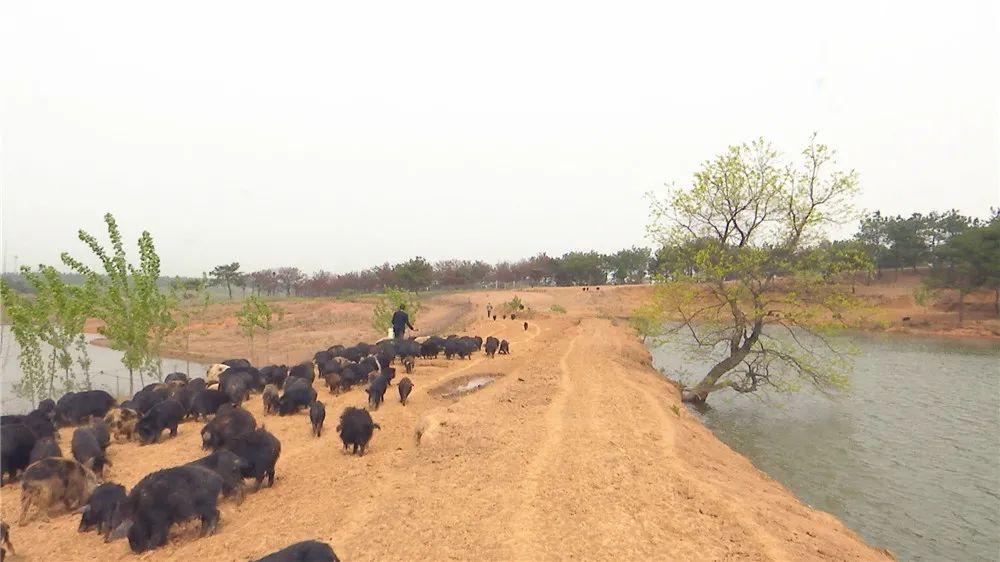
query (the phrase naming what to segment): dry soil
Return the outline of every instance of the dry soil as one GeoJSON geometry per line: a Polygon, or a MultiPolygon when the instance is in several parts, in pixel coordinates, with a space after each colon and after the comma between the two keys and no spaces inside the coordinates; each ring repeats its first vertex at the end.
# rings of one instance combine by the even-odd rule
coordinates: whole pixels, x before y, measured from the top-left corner
{"type": "MultiPolygon", "coordinates": [[[[802,504],[787,490],[715,438],[681,405],[676,388],[652,369],[649,354],[616,316],[643,296],[640,288],[596,290],[556,289],[517,292],[533,311],[527,319],[488,321],[484,305],[509,300],[511,292],[481,292],[435,297],[418,324],[423,333],[452,331],[509,339],[512,354],[491,359],[477,353],[471,360],[419,360],[411,376],[416,386],[407,406],[401,406],[391,386],[386,404],[371,414],[381,426],[364,457],[346,455],[334,430],[340,410],[366,403],[361,389],[337,397],[315,383],[329,414],[322,438],[310,436],[308,415],[264,416],[259,395],[247,407],[283,443],[274,487],[249,494],[243,505],[222,501],[222,522],[216,535],[198,539],[196,524],[175,527],[167,547],[135,557],[124,540],[106,544],[95,534],[77,533],[78,516],[55,514],[18,527],[19,486],[7,485],[1,494],[3,520],[11,522],[16,561],[179,560],[251,560],[302,539],[328,541],[343,560],[883,560],[888,554],[867,544],[833,516],[802,504]],[[446,391],[474,375],[495,375],[493,384],[457,397],[446,391]],[[567,313],[548,312],[553,303],[567,308],[567,313]]],[[[317,300],[293,303],[261,360],[298,360],[332,344],[373,337],[361,304],[317,300]]],[[[178,436],[154,445],[112,444],[107,478],[131,487],[148,472],[200,458],[199,422],[185,422],[178,436]]],[[[204,336],[193,337],[187,353],[212,360],[245,355],[245,344],[221,312],[204,336]]],[[[62,446],[68,455],[71,429],[62,430],[62,446]]]]}

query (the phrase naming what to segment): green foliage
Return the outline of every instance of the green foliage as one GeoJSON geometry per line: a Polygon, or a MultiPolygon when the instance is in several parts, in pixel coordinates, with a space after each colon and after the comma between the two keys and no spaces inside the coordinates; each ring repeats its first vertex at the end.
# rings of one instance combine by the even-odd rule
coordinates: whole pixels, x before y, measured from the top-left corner
{"type": "Polygon", "coordinates": [[[274,326],[273,318],[276,313],[280,315],[281,311],[269,305],[256,295],[252,295],[244,301],[241,310],[236,313],[237,323],[241,331],[248,340],[249,346],[249,356],[252,361],[255,357],[255,337],[258,331],[262,331],[268,335],[274,326]]]}
{"type": "Polygon", "coordinates": [[[567,311],[564,307],[558,304],[553,304],[550,308],[551,311],[557,313],[561,314],[565,314],[567,311]]]}
{"type": "Polygon", "coordinates": [[[392,269],[392,275],[402,288],[414,291],[428,288],[431,284],[433,280],[434,268],[423,258],[418,256],[405,262],[395,265],[392,269]]]}
{"type": "Polygon", "coordinates": [[[651,253],[649,248],[634,247],[620,250],[614,254],[606,256],[605,263],[616,284],[634,284],[641,283],[645,278],[650,261],[651,253]]]}
{"type": "Polygon", "coordinates": [[[227,289],[228,294],[230,301],[232,298],[232,285],[241,282],[243,275],[239,272],[240,266],[239,262],[232,262],[234,263],[218,265],[207,274],[211,277],[213,285],[224,285],[227,289]]]}
{"type": "Polygon", "coordinates": [[[42,306],[36,305],[37,301],[24,297],[13,290],[6,280],[1,280],[0,285],[0,298],[13,334],[20,348],[18,359],[22,374],[21,380],[15,383],[13,388],[18,395],[29,399],[33,404],[50,395],[48,391],[49,383],[43,358],[41,334],[47,321],[47,315],[42,306]]]}
{"type": "Polygon", "coordinates": [[[887,254],[887,260],[897,266],[907,266],[915,268],[926,257],[928,249],[925,241],[920,232],[923,223],[922,218],[918,213],[907,219],[896,220],[888,222],[886,226],[886,234],[890,244],[887,254]]]}
{"type": "Polygon", "coordinates": [[[130,393],[134,391],[133,373],[138,370],[141,383],[144,372],[160,379],[159,353],[163,340],[177,327],[172,312],[176,306],[174,295],[161,292],[158,283],[160,272],[160,260],[149,232],[143,231],[138,241],[139,257],[138,265],[128,262],[121,235],[114,217],[109,213],[104,216],[111,245],[110,252],[92,235],[83,230],[79,230],[79,239],[85,243],[101,264],[104,272],[103,276],[65,252],[61,255],[63,263],[85,278],[96,287],[93,314],[105,323],[98,331],[108,339],[110,347],[123,352],[122,363],[130,372],[130,393]]]}
{"type": "Polygon", "coordinates": [[[579,284],[594,285],[605,284],[607,280],[607,273],[605,269],[605,257],[595,251],[589,252],[570,252],[565,254],[555,262],[554,273],[555,282],[559,285],[566,285],[579,284]]]}
{"type": "Polygon", "coordinates": [[[896,216],[884,216],[877,211],[862,218],[858,232],[854,238],[863,245],[879,271],[885,268],[917,267],[938,260],[937,251],[950,239],[974,227],[980,226],[978,220],[959,214],[955,209],[942,213],[934,211],[927,214],[915,213],[908,217],[896,216]]]}
{"type": "Polygon", "coordinates": [[[824,241],[814,247],[803,250],[801,257],[803,267],[808,270],[820,275],[825,282],[832,283],[841,280],[845,274],[855,274],[861,272],[870,274],[873,270],[873,263],[865,247],[860,241],[855,240],[830,242],[824,241]]]}
{"type": "Polygon", "coordinates": [[[24,377],[15,386],[15,392],[35,402],[46,397],[54,397],[58,393],[90,388],[89,368],[91,363],[87,354],[86,340],[83,334],[84,325],[93,307],[96,286],[90,281],[78,286],[72,286],[65,283],[61,274],[50,266],[39,266],[37,272],[22,266],[21,277],[29,288],[34,298],[27,298],[17,294],[5,283],[0,284],[0,296],[15,336],[22,350],[19,360],[24,377]],[[48,362],[42,359],[42,343],[48,346],[48,362]],[[57,373],[62,375],[56,386],[57,373]]]}
{"type": "Polygon", "coordinates": [[[669,333],[688,333],[702,349],[727,351],[699,383],[684,393],[685,400],[703,402],[709,393],[725,388],[749,393],[766,386],[787,391],[803,380],[823,389],[844,387],[846,365],[821,351],[833,348],[824,331],[842,322],[843,314],[859,304],[835,279],[839,274],[868,267],[862,245],[820,245],[825,225],[844,221],[851,215],[851,200],[858,190],[856,173],[828,170],[834,163],[833,151],[813,139],[803,152],[801,164],[784,162],[770,144],[762,140],[730,148],[713,160],[705,162],[688,189],[673,189],[665,200],[653,199],[650,233],[670,249],[656,253],[661,283],[651,309],[637,311],[632,324],[642,334],[650,334],[663,324],[658,321],[668,313],[681,319],[669,333]],[[790,334],[791,343],[765,331],[765,326],[790,334]]]}
{"type": "MultiPolygon", "coordinates": [[[[957,291],[959,295],[959,322],[964,321],[964,299],[967,294],[977,289],[986,288],[994,290],[995,295],[1000,296],[1000,217],[996,216],[985,226],[975,226],[950,238],[935,250],[936,259],[930,275],[924,280],[928,289],[949,289],[957,291]]],[[[1000,307],[996,311],[1000,315],[1000,307]]]]}
{"type": "Polygon", "coordinates": [[[655,303],[641,307],[632,313],[629,319],[629,324],[643,340],[644,344],[649,337],[657,337],[663,334],[665,330],[665,323],[663,309],[655,303]]]}
{"type": "Polygon", "coordinates": [[[500,304],[499,309],[502,314],[508,314],[515,313],[519,312],[525,306],[520,298],[520,297],[515,295],[510,301],[504,302],[500,304]]]}
{"type": "Polygon", "coordinates": [[[916,303],[925,308],[933,305],[939,296],[939,291],[936,289],[930,286],[926,282],[920,284],[914,291],[913,296],[916,303]]]}
{"type": "Polygon", "coordinates": [[[384,293],[378,297],[374,305],[372,325],[378,334],[387,334],[391,324],[391,318],[400,305],[404,305],[411,322],[415,324],[417,316],[421,309],[421,303],[417,294],[413,292],[394,287],[386,287],[384,293]]]}

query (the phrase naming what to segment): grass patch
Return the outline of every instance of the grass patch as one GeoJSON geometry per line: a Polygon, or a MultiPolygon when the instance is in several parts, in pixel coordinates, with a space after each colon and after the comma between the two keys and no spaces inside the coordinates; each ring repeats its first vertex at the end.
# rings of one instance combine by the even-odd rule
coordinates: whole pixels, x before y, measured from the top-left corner
{"type": "Polygon", "coordinates": [[[564,307],[558,304],[553,304],[550,308],[551,311],[557,313],[564,314],[568,311],[564,307]]]}

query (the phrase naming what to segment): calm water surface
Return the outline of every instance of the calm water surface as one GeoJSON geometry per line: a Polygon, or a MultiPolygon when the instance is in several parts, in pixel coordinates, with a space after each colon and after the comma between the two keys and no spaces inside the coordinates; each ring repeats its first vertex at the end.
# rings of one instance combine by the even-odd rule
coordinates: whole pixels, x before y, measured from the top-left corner
{"type": "MultiPolygon", "coordinates": [[[[866,334],[854,334],[845,338],[857,349],[852,389],[834,400],[812,392],[756,398],[727,392],[709,397],[710,410],[699,414],[703,422],[724,442],[747,457],[809,505],[834,514],[876,546],[887,547],[902,560],[1000,560],[1000,343],[866,334]]],[[[687,357],[688,345],[675,341],[652,349],[655,365],[666,374],[693,383],[709,366],[687,357]]]]}
{"type": "MultiPolygon", "coordinates": [[[[13,386],[22,376],[18,360],[19,347],[14,339],[8,326],[4,325],[0,329],[0,409],[5,414],[14,414],[25,413],[33,407],[30,402],[16,395],[13,391],[13,386]]],[[[104,347],[89,345],[88,354],[92,362],[90,370],[93,389],[104,389],[117,397],[129,394],[128,370],[121,364],[121,353],[104,347]]],[[[174,371],[190,373],[194,376],[204,376],[206,366],[193,362],[166,358],[161,361],[164,375],[174,371]]],[[[136,392],[142,387],[137,374],[134,379],[136,392]]],[[[43,353],[47,353],[51,348],[44,346],[43,353]]],[[[145,383],[154,382],[147,377],[145,383]]]]}

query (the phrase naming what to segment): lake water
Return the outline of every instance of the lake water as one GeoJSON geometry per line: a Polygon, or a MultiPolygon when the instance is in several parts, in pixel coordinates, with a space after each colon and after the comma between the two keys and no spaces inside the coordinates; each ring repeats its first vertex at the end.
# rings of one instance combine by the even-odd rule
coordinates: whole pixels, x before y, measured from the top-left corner
{"type": "MultiPolygon", "coordinates": [[[[889,548],[901,560],[1000,560],[1000,344],[993,342],[866,334],[853,334],[844,338],[857,349],[851,390],[834,400],[813,392],[755,397],[724,391],[709,397],[710,409],[699,414],[704,424],[720,439],[791,490],[802,502],[836,515],[873,545],[889,548]]],[[[689,372],[682,380],[693,384],[709,365],[687,357],[684,343],[667,343],[652,350],[655,366],[670,377],[689,372]]]]}
{"type": "MultiPolygon", "coordinates": [[[[0,409],[5,414],[14,414],[25,413],[33,407],[29,401],[16,395],[13,391],[13,384],[20,380],[22,374],[18,361],[19,348],[8,326],[4,325],[0,329],[0,409]]],[[[116,396],[128,395],[129,391],[128,371],[121,363],[121,353],[105,347],[89,345],[88,354],[92,362],[90,376],[93,388],[105,390],[116,396]]],[[[162,359],[164,375],[171,372],[193,373],[193,376],[203,376],[207,367],[198,363],[172,359],[162,359]]],[[[135,380],[135,391],[141,388],[140,379],[136,373],[135,380]]],[[[52,348],[44,347],[43,354],[52,348]]],[[[147,384],[151,381],[148,377],[144,380],[147,384]]]]}

